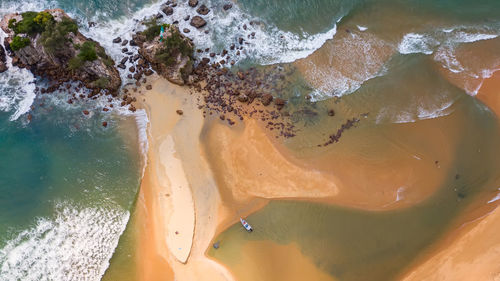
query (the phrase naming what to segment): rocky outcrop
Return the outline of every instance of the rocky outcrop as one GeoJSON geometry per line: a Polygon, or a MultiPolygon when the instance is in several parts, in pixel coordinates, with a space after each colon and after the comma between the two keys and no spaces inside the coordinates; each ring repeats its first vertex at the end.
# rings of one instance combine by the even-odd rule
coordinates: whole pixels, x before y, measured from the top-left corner
{"type": "Polygon", "coordinates": [[[49,79],[56,84],[61,84],[68,81],[80,81],[96,95],[102,92],[106,93],[115,94],[121,85],[121,79],[118,71],[114,66],[114,61],[108,56],[103,48],[96,42],[84,36],[79,32],[76,24],[62,9],[51,9],[38,13],[34,12],[7,14],[0,23],[0,27],[7,35],[4,43],[13,59],[13,65],[28,69],[35,74],[49,79]]]}
{"type": "Polygon", "coordinates": [[[158,33],[152,40],[148,40],[144,32],[137,33],[132,37],[139,47],[139,52],[142,56],[151,66],[156,72],[171,82],[179,85],[183,85],[189,83],[189,77],[193,71],[193,45],[191,41],[179,32],[179,29],[175,26],[166,26],[164,36],[164,40],[160,42],[160,37],[158,33]]]}
{"type": "Polygon", "coordinates": [[[6,62],[6,58],[5,51],[2,45],[0,45],[0,73],[2,73],[6,71],[7,69],[6,62]]]}

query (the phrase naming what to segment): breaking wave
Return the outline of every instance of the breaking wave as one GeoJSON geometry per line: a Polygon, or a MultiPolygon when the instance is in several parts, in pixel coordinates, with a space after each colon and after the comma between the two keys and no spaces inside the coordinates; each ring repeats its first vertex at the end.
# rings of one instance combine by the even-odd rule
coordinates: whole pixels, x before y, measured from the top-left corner
{"type": "Polygon", "coordinates": [[[128,211],[120,210],[118,206],[110,207],[78,208],[69,202],[56,204],[55,219],[39,218],[33,227],[20,233],[0,250],[0,280],[48,281],[53,280],[100,280],[108,266],[121,234],[125,229],[129,216],[128,211]]]}

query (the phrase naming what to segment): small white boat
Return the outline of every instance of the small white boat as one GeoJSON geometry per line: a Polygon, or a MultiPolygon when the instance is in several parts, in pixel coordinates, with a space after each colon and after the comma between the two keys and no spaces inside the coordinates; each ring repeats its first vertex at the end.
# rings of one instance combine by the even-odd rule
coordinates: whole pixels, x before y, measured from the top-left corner
{"type": "Polygon", "coordinates": [[[240,218],[240,221],[242,225],[248,232],[252,232],[253,230],[253,229],[247,222],[247,221],[242,218],[240,218]]]}

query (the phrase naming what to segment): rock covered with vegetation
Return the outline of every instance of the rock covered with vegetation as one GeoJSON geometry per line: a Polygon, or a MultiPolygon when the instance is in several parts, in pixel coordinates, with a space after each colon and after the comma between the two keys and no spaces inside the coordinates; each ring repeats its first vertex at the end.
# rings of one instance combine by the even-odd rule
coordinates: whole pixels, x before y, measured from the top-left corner
{"type": "Polygon", "coordinates": [[[29,69],[36,75],[49,78],[52,82],[61,83],[69,81],[81,81],[87,88],[92,89],[94,94],[102,92],[116,94],[121,84],[120,74],[114,66],[114,61],[108,56],[103,48],[96,42],[82,35],[78,30],[78,25],[62,9],[53,9],[40,12],[15,13],[6,15],[0,23],[0,27],[7,35],[4,44],[12,58],[12,64],[29,69]]]}
{"type": "Polygon", "coordinates": [[[167,79],[171,82],[179,85],[190,84],[190,75],[192,74],[194,62],[193,55],[193,45],[191,41],[180,33],[177,26],[165,24],[160,25],[154,19],[145,23],[147,29],[134,35],[134,40],[139,47],[139,52],[151,65],[156,72],[167,79]],[[164,29],[163,38],[160,38],[162,25],[164,29]]]}

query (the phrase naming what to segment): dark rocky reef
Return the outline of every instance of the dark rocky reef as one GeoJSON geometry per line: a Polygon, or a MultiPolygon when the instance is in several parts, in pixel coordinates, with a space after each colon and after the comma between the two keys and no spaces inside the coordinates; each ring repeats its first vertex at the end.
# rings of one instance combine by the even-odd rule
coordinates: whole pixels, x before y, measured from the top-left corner
{"type": "Polygon", "coordinates": [[[121,79],[113,61],[99,44],[91,39],[84,36],[79,32],[77,24],[62,9],[53,9],[40,12],[30,12],[9,14],[4,17],[0,23],[0,27],[7,35],[4,44],[9,54],[12,58],[12,64],[20,67],[29,69],[33,74],[47,78],[53,83],[57,85],[70,81],[80,81],[87,88],[92,90],[92,95],[97,95],[103,93],[116,94],[121,85],[121,79]]]}
{"type": "Polygon", "coordinates": [[[149,27],[145,31],[137,33],[133,37],[134,42],[139,46],[139,53],[151,66],[157,73],[173,83],[180,85],[190,84],[189,79],[193,71],[194,62],[193,57],[193,44],[188,38],[181,34],[177,26],[168,24],[158,25],[154,20],[145,24],[149,27]],[[160,32],[162,25],[165,31],[162,38],[160,38],[160,32]]]}

